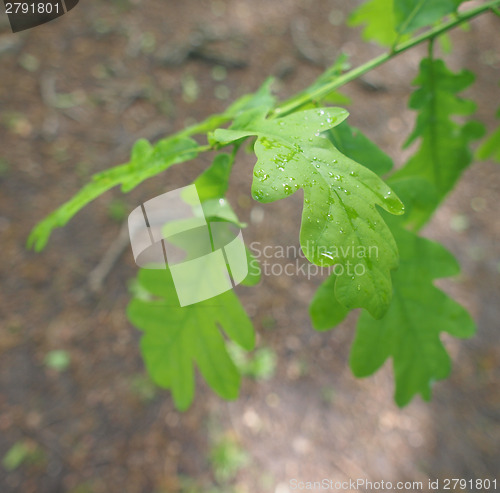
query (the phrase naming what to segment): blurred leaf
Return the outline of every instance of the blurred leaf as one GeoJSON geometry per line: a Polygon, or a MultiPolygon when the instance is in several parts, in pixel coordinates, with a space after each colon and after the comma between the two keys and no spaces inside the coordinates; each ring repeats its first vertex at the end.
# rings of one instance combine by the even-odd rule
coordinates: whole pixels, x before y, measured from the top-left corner
{"type": "Polygon", "coordinates": [[[469,337],[475,333],[475,325],[469,314],[457,303],[432,284],[435,279],[459,274],[459,267],[455,259],[445,248],[438,244],[400,228],[394,228],[394,233],[400,254],[400,268],[393,273],[394,296],[390,308],[382,319],[376,320],[366,312],[362,313],[358,322],[356,337],[351,350],[350,362],[353,373],[358,377],[366,377],[381,367],[387,358],[392,357],[396,384],[395,397],[396,403],[400,406],[407,405],[415,394],[420,393],[424,399],[429,400],[431,396],[431,385],[437,380],[447,378],[451,368],[450,359],[440,339],[440,332],[446,332],[456,337],[469,337]]]}

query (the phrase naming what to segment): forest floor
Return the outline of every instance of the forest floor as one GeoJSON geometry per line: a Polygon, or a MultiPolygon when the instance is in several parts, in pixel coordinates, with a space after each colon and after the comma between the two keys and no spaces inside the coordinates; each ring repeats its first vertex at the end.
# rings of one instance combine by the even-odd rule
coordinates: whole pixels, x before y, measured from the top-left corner
{"type": "MultiPolygon", "coordinates": [[[[268,380],[245,379],[239,400],[226,404],[199,380],[194,404],[185,414],[176,412],[169,392],[154,388],[146,377],[138,346],[139,333],[127,320],[128,286],[137,271],[128,244],[97,293],[89,291],[89,276],[118,236],[128,213],[144,200],[186,184],[211,162],[207,155],[146,182],[127,196],[114,189],[84,209],[65,228],[55,231],[45,251],[37,254],[24,248],[32,226],[82,187],[93,173],[128,160],[128,152],[137,138],[157,139],[222,109],[238,96],[257,89],[269,74],[277,77],[276,92],[282,99],[307,86],[343,51],[356,66],[381,51],[378,47],[360,42],[360,30],[344,26],[347,14],[359,2],[326,0],[183,0],[116,0],[109,2],[83,0],[73,11],[53,22],[23,33],[11,34],[4,14],[0,18],[0,287],[0,459],[16,444],[26,460],[18,467],[0,467],[0,492],[46,493],[289,492],[292,477],[303,481],[363,479],[371,481],[422,481],[426,492],[429,478],[498,479],[500,448],[500,168],[492,163],[474,163],[423,233],[444,243],[462,263],[462,275],[438,284],[469,309],[478,323],[478,335],[469,341],[445,340],[455,365],[450,379],[436,383],[430,404],[418,398],[401,410],[392,401],[393,385],[390,363],[370,379],[355,380],[348,367],[348,351],[354,334],[355,314],[333,331],[318,333],[311,328],[307,305],[322,279],[266,275],[257,288],[236,288],[258,331],[258,346],[270,348],[277,356],[277,369],[268,380]],[[62,372],[47,366],[45,356],[56,349],[69,356],[69,366],[62,372]],[[188,56],[193,41],[200,45],[188,56]]],[[[402,56],[344,88],[353,101],[350,120],[401,164],[408,153],[400,150],[415,121],[406,105],[424,46],[402,56]]],[[[478,74],[476,85],[465,94],[478,102],[478,116],[492,128],[500,97],[499,19],[489,14],[471,22],[470,31],[452,32],[453,52],[446,57],[452,69],[469,68],[478,74]]],[[[299,193],[280,203],[261,206],[249,198],[254,157],[240,153],[229,196],[241,219],[249,223],[244,239],[264,245],[297,247],[302,200],[299,193]]]]}

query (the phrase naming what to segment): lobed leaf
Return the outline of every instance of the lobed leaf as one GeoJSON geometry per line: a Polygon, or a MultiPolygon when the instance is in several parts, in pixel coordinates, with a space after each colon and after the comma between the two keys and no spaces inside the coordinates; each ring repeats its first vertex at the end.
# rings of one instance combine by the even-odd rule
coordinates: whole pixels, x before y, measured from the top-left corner
{"type": "Polygon", "coordinates": [[[240,375],[227,351],[224,338],[220,331],[221,327],[230,339],[246,350],[250,350],[254,347],[255,337],[252,324],[234,292],[230,290],[218,296],[196,304],[180,308],[169,270],[140,270],[138,278],[141,287],[156,298],[148,300],[143,296],[132,299],[127,310],[128,317],[133,324],[144,332],[141,341],[141,350],[147,369],[155,383],[164,388],[171,389],[174,401],[179,410],[187,409],[193,400],[195,384],[193,364],[196,364],[206,381],[217,394],[226,399],[237,399],[240,383],[240,375]]]}
{"type": "Polygon", "coordinates": [[[394,214],[402,214],[403,205],[387,185],[373,172],[344,155],[326,138],[320,134],[340,123],[347,117],[347,112],[339,107],[300,111],[280,119],[265,119],[265,115],[257,113],[247,120],[235,122],[236,128],[215,130],[214,137],[221,142],[232,142],[246,136],[257,135],[257,140],[254,147],[258,160],[255,166],[252,194],[255,199],[265,203],[285,198],[300,189],[304,190],[304,205],[300,235],[301,247],[309,261],[322,266],[339,265],[342,269],[336,283],[335,293],[338,301],[347,308],[364,307],[377,317],[381,316],[389,305],[391,294],[390,270],[397,266],[397,250],[390,232],[376,208],[376,204],[394,214]],[[354,273],[355,264],[361,267],[354,273]]]}
{"type": "Polygon", "coordinates": [[[431,396],[431,387],[434,381],[446,378],[451,370],[450,359],[440,339],[440,332],[446,332],[456,337],[470,337],[475,331],[474,322],[465,309],[432,284],[434,279],[455,275],[459,272],[459,266],[451,254],[440,245],[401,228],[393,229],[400,254],[400,268],[393,273],[394,294],[392,303],[384,317],[378,320],[363,311],[358,322],[357,330],[350,357],[350,365],[355,376],[364,377],[372,374],[390,357],[392,358],[396,385],[395,396],[396,403],[400,406],[407,405],[415,394],[421,394],[424,399],[429,400],[431,396]]]}

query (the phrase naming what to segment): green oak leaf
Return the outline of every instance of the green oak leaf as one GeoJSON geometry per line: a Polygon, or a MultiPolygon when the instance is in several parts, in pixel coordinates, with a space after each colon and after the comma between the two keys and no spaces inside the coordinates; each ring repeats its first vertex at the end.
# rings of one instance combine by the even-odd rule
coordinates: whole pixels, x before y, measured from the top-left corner
{"type": "Polygon", "coordinates": [[[462,0],[441,0],[394,0],[394,13],[396,24],[396,31],[403,34],[410,33],[422,27],[429,26],[438,21],[443,17],[449,14],[456,12],[459,4],[462,0]]]}
{"type": "Polygon", "coordinates": [[[238,129],[216,130],[214,136],[219,142],[232,142],[246,136],[257,135],[257,140],[254,147],[258,160],[255,166],[252,194],[255,199],[265,203],[285,198],[300,189],[304,190],[304,205],[300,235],[301,247],[309,261],[322,266],[336,265],[338,275],[335,291],[338,301],[347,308],[364,307],[377,317],[381,317],[390,303],[391,291],[390,270],[397,267],[397,249],[391,234],[375,206],[377,205],[394,214],[401,214],[404,206],[387,185],[373,172],[344,155],[326,138],[320,134],[342,122],[347,116],[347,112],[339,108],[326,108],[298,112],[279,119],[265,119],[265,115],[261,113],[238,123],[238,129]]]}
{"type": "Polygon", "coordinates": [[[148,300],[145,296],[133,298],[127,309],[127,314],[130,321],[143,332],[141,343],[141,351],[148,371],[155,383],[164,388],[171,389],[174,401],[179,410],[186,410],[193,400],[195,387],[194,364],[196,364],[206,381],[217,394],[226,399],[235,399],[238,395],[240,383],[240,375],[227,351],[225,340],[220,330],[221,327],[228,338],[247,350],[253,349],[255,341],[253,326],[235,293],[231,290],[208,300],[184,307],[179,306],[169,270],[140,270],[138,278],[141,288],[151,294],[153,298],[148,300]]]}
{"type": "Polygon", "coordinates": [[[362,38],[367,41],[375,41],[384,46],[392,46],[398,38],[398,34],[395,28],[396,22],[393,7],[393,0],[369,0],[355,9],[348,20],[348,24],[351,26],[365,25],[363,31],[362,38]]]}
{"type": "MultiPolygon", "coordinates": [[[[342,153],[370,169],[378,175],[386,173],[393,168],[393,160],[356,128],[344,121],[339,125],[329,130],[326,135],[342,153]]],[[[333,272],[320,286],[317,290],[310,305],[310,314],[314,329],[323,331],[329,329],[341,323],[350,311],[336,300],[334,293],[337,277],[333,272]]],[[[405,204],[405,214],[409,210],[405,204]]],[[[412,189],[419,189],[412,185],[412,189]]],[[[398,192],[398,197],[402,198],[398,192]]]]}
{"type": "Polygon", "coordinates": [[[384,317],[378,320],[373,318],[366,312],[362,313],[358,322],[357,331],[350,355],[350,364],[355,377],[365,377],[375,372],[390,356],[392,359],[396,385],[395,396],[396,403],[400,406],[408,404],[414,395],[420,393],[424,399],[429,400],[431,396],[431,386],[434,381],[446,378],[451,370],[450,359],[440,339],[440,333],[445,332],[460,338],[470,337],[475,331],[475,324],[465,309],[432,284],[435,279],[459,274],[459,266],[451,254],[442,246],[396,226],[393,230],[400,253],[400,265],[398,270],[393,273],[394,294],[392,303],[384,317]]]}
{"type": "Polygon", "coordinates": [[[426,181],[429,195],[435,199],[415,204],[410,214],[405,215],[406,223],[417,229],[427,221],[441,201],[453,187],[463,171],[472,161],[471,142],[484,134],[484,127],[476,121],[469,121],[464,124],[457,123],[454,119],[455,115],[469,115],[475,111],[475,105],[472,101],[460,98],[457,94],[470,86],[474,79],[474,74],[465,70],[455,74],[447,68],[442,60],[427,59],[421,61],[419,76],[413,81],[420,86],[410,98],[410,107],[418,112],[416,125],[405,146],[420,138],[420,147],[404,166],[389,178],[388,183],[396,189],[398,181],[413,178],[419,178],[426,181]]]}

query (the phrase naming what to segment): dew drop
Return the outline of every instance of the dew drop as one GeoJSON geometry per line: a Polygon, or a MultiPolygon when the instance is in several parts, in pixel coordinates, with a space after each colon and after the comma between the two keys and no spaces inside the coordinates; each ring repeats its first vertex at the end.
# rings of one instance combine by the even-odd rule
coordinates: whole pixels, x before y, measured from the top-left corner
{"type": "Polygon", "coordinates": [[[254,199],[258,200],[262,200],[264,196],[264,194],[262,190],[258,189],[253,192],[253,195],[254,199]]]}

